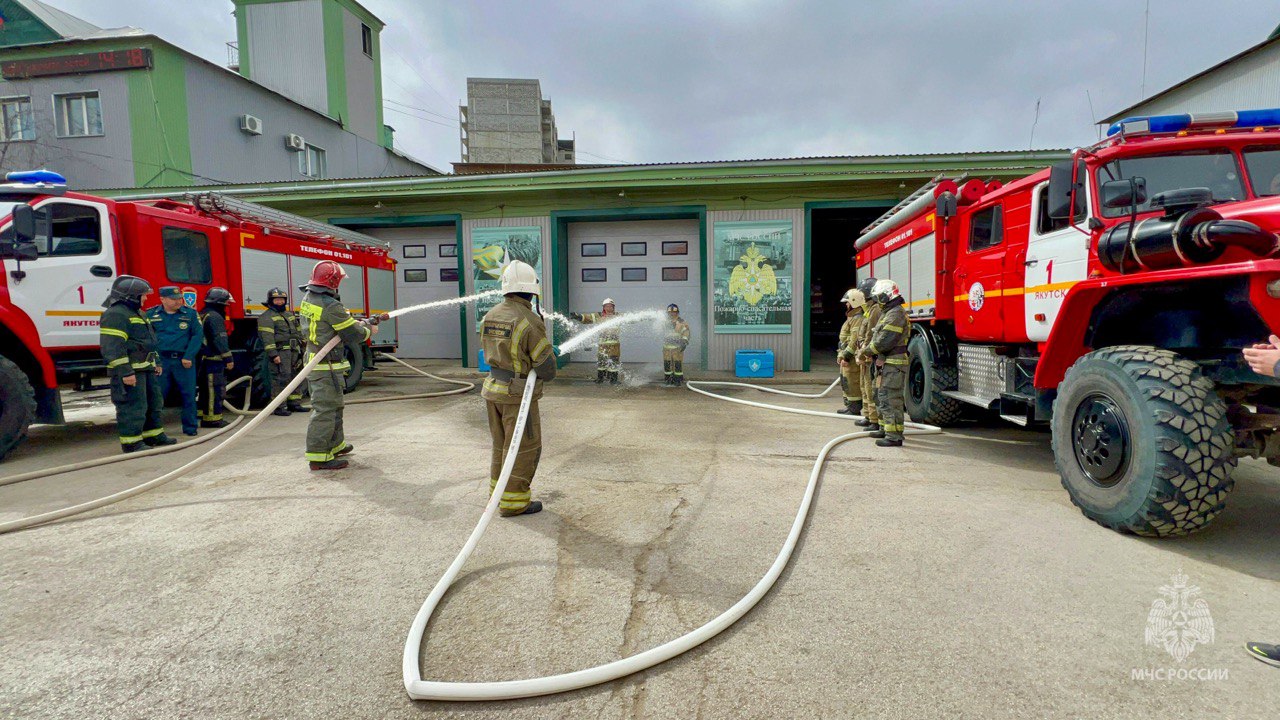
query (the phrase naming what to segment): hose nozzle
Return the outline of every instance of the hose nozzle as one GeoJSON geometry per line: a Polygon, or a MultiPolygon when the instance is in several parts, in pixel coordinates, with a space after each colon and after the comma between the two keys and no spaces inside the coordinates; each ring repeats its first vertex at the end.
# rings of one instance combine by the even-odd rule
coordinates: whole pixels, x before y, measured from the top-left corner
{"type": "Polygon", "coordinates": [[[382,313],[369,317],[366,322],[371,325],[377,325],[384,321],[390,320],[391,318],[390,314],[386,313],[382,313]]]}

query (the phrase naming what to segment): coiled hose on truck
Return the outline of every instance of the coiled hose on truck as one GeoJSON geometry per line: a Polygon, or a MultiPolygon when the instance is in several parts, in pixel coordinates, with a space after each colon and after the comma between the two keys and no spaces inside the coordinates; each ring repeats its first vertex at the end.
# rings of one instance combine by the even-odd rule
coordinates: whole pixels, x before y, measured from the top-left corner
{"type": "MultiPolygon", "coordinates": [[[[422,678],[420,659],[422,641],[425,629],[438,604],[475,548],[493,516],[509,479],[521,442],[537,374],[530,372],[510,444],[500,475],[481,517],[459,553],[432,590],[411,624],[402,655],[402,672],[405,689],[411,698],[421,700],[458,701],[485,701],[517,699],[565,692],[601,684],[653,667],[700,645],[731,626],[748,612],[769,592],[789,561],[805,524],[822,469],[830,452],[842,443],[871,436],[869,430],[840,435],[827,442],[817,456],[793,524],[776,559],[762,578],[745,596],[727,610],[704,625],[671,641],[632,656],[591,668],[557,675],[511,681],[467,682],[428,681],[422,678]]],[[[725,396],[700,389],[697,385],[746,387],[766,392],[800,398],[822,398],[838,384],[838,380],[818,394],[803,394],[743,383],[690,381],[686,385],[689,390],[709,397],[754,407],[800,414],[849,419],[858,417],[767,404],[725,396]]],[[[906,423],[907,434],[940,434],[940,428],[916,423],[906,423]]]]}

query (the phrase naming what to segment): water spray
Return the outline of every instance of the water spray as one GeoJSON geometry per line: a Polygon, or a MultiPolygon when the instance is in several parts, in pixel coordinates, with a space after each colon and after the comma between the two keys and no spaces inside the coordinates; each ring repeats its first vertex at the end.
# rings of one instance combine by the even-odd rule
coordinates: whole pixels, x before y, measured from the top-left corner
{"type": "Polygon", "coordinates": [[[665,319],[665,314],[657,310],[644,310],[621,314],[603,321],[591,324],[587,329],[571,338],[560,346],[560,355],[565,355],[581,348],[588,341],[606,331],[628,324],[649,321],[656,322],[665,319]]]}
{"type": "Polygon", "coordinates": [[[389,319],[410,313],[431,309],[465,304],[486,298],[503,294],[500,289],[479,292],[471,295],[441,300],[395,309],[386,314],[389,319]]]}

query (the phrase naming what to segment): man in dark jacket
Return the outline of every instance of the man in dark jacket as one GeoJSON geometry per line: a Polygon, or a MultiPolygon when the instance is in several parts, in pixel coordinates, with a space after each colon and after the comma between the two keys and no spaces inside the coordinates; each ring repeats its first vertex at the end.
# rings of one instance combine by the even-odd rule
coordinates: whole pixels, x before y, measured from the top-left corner
{"type": "Polygon", "coordinates": [[[178,389],[182,402],[181,421],[184,435],[196,436],[198,423],[196,400],[196,364],[201,346],[203,334],[199,317],[195,310],[185,305],[181,291],[177,286],[164,286],[159,289],[160,304],[147,310],[147,316],[153,327],[157,338],[157,351],[162,372],[159,377],[160,395],[162,401],[172,387],[178,389]]]}
{"type": "Polygon", "coordinates": [[[100,348],[111,378],[111,399],[116,408],[118,432],[123,452],[129,453],[141,450],[146,446],[173,445],[176,441],[165,436],[161,418],[163,403],[159,379],[160,368],[156,365],[156,336],[150,322],[140,308],[151,288],[147,282],[137,277],[121,274],[113,283],[110,294],[103,304],[106,309],[100,319],[100,348]]]}
{"type": "Polygon", "coordinates": [[[226,305],[235,300],[225,288],[211,287],[204,299],[204,311],[200,317],[203,330],[203,356],[201,361],[200,394],[200,406],[201,428],[221,428],[228,424],[223,418],[226,372],[235,367],[226,329],[226,305]]]}

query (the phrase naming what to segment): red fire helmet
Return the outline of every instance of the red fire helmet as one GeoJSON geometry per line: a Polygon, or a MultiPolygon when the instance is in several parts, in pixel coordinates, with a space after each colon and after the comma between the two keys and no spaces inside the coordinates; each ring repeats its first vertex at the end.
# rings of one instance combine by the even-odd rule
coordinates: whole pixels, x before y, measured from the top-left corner
{"type": "Polygon", "coordinates": [[[314,267],[309,283],[334,289],[338,289],[341,280],[347,277],[347,274],[337,262],[329,260],[319,261],[314,267]]]}

